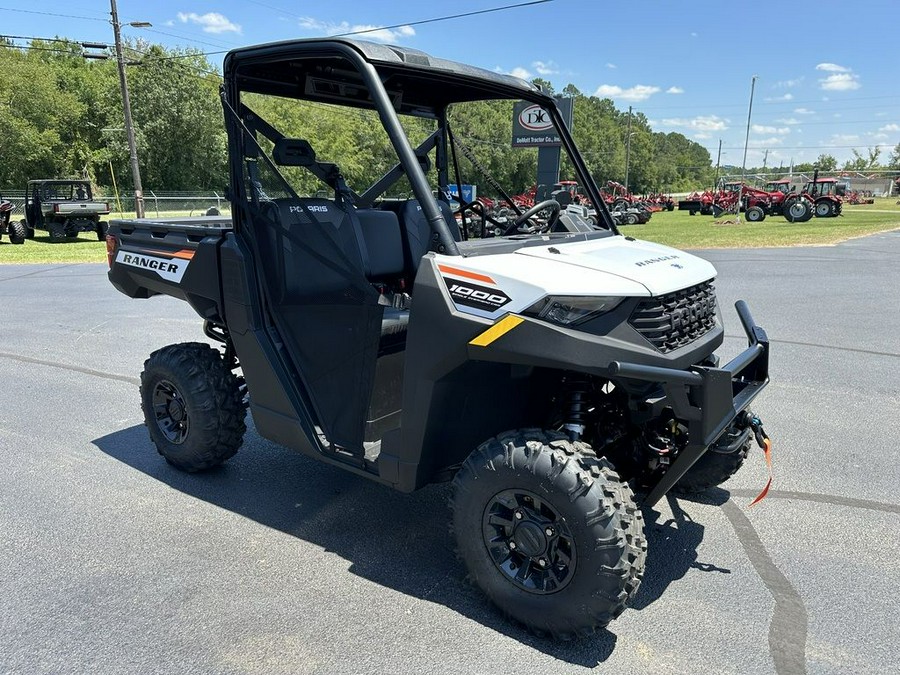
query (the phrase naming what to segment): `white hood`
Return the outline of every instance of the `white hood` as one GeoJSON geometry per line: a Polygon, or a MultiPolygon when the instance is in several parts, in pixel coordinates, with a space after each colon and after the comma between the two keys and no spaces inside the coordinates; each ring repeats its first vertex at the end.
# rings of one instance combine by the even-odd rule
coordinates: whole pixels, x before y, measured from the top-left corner
{"type": "Polygon", "coordinates": [[[614,275],[641,284],[653,295],[662,295],[707,281],[716,276],[715,268],[708,262],[696,256],[662,245],[617,236],[599,240],[519,249],[514,254],[571,265],[614,275]]]}

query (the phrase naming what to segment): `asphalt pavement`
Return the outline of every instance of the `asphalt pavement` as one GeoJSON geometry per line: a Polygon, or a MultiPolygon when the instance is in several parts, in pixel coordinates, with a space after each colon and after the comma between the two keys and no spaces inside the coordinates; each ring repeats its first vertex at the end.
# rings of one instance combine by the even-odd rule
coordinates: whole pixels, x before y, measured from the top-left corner
{"type": "Polygon", "coordinates": [[[438,485],[406,496],[293,453],[259,437],[250,423],[244,446],[225,466],[202,475],[181,474],[157,456],[142,425],[136,382],[144,360],[152,350],[174,342],[204,340],[199,319],[185,303],[170,299],[130,300],[111,288],[102,265],[0,265],[0,672],[9,673],[566,673],[895,673],[900,650],[896,637],[900,579],[900,231],[826,247],[701,251],[718,269],[717,289],[726,319],[725,359],[745,346],[732,302],[743,297],[772,340],[772,383],[754,406],[774,441],[775,479],[770,498],[750,510],[746,505],[767,480],[762,453],[754,453],[737,476],[701,501],[668,498],[646,513],[649,550],[646,578],[630,609],[593,638],[562,644],[539,638],[502,618],[466,579],[448,531],[447,487],[438,485]]]}

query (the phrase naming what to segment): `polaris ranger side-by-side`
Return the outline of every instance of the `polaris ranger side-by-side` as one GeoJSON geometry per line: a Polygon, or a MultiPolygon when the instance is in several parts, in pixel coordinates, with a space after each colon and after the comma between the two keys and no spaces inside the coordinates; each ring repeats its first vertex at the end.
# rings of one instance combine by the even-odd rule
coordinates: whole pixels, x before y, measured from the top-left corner
{"type": "MultiPolygon", "coordinates": [[[[459,552],[473,580],[504,612],[538,632],[563,637],[587,634],[617,617],[637,590],[645,568],[646,548],[640,504],[653,505],[672,488],[694,492],[719,484],[738,470],[761,426],[747,408],[768,382],[768,340],[742,302],[736,306],[750,345],[725,366],[713,355],[724,339],[711,264],[690,254],[620,236],[552,99],[526,81],[436,58],[415,50],[341,39],[313,39],[235,49],[226,57],[222,98],[229,142],[231,219],[114,221],[107,239],[112,284],[133,298],[167,294],[187,301],[203,317],[206,335],[222,343],[221,351],[197,342],[165,347],[150,355],[141,377],[141,401],[149,434],[158,451],[174,466],[192,472],[216,466],[235,454],[242,442],[247,404],[261,436],[404,492],[452,479],[452,524],[459,552]],[[544,108],[556,127],[571,166],[598,214],[595,225],[581,207],[545,200],[522,212],[511,197],[522,185],[504,185],[488,168],[497,140],[480,138],[465,110],[506,106],[521,98],[544,108]],[[491,225],[500,236],[466,240],[467,220],[480,204],[451,202],[447,186],[481,182],[516,214],[491,225]],[[347,142],[319,133],[335,118],[367,131],[348,157],[347,142]],[[360,184],[361,166],[383,171],[373,184],[360,184]]],[[[521,162],[533,176],[537,155],[524,148],[521,162]]]]}
{"type": "Polygon", "coordinates": [[[107,202],[94,199],[90,182],[85,180],[53,179],[53,180],[29,180],[26,187],[26,199],[24,208],[25,218],[20,221],[29,239],[33,238],[36,229],[47,230],[51,241],[61,241],[76,238],[80,232],[94,232],[100,242],[106,238],[107,224],[101,218],[110,214],[110,208],[107,202]]]}

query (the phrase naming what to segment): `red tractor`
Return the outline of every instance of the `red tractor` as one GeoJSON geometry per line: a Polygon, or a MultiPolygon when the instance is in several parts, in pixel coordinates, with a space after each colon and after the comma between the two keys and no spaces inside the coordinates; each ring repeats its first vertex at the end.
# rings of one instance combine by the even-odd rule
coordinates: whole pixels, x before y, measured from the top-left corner
{"type": "Polygon", "coordinates": [[[749,187],[745,187],[745,215],[747,220],[751,222],[760,222],[768,215],[780,215],[790,222],[805,222],[812,218],[815,206],[814,201],[804,193],[796,193],[789,178],[767,182],[764,190],[749,187]]]}
{"type": "Polygon", "coordinates": [[[816,171],[813,179],[805,187],[804,192],[814,203],[814,212],[817,217],[835,217],[841,214],[843,201],[841,197],[846,188],[846,183],[839,183],[837,178],[819,178],[816,171]]]}

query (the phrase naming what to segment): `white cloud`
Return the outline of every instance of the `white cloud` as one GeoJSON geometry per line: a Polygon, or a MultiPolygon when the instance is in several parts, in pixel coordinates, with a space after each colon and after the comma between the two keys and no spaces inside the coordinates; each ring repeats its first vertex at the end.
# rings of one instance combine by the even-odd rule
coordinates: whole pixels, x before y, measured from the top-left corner
{"type": "Polygon", "coordinates": [[[696,32],[692,32],[690,33],[691,37],[697,37],[698,35],[698,33],[696,32]]]}
{"type": "Polygon", "coordinates": [[[768,138],[760,139],[753,139],[748,142],[748,147],[765,148],[782,144],[784,139],[773,136],[768,138]]]}
{"type": "Polygon", "coordinates": [[[859,89],[861,85],[858,80],[858,76],[851,73],[836,73],[819,80],[821,89],[832,91],[846,91],[859,89]]]}
{"type": "Polygon", "coordinates": [[[530,72],[524,68],[520,67],[517,67],[508,73],[512,76],[527,80],[531,79],[532,76],[530,72]]]}
{"type": "Polygon", "coordinates": [[[609,62],[605,64],[605,67],[609,69],[616,69],[617,67],[617,65],[609,62]]]}
{"type": "Polygon", "coordinates": [[[559,72],[558,67],[553,61],[544,62],[540,61],[534,61],[532,64],[538,74],[543,76],[555,74],[559,72]]]}
{"type": "Polygon", "coordinates": [[[699,116],[692,118],[666,118],[661,121],[662,125],[670,127],[683,127],[696,130],[700,132],[723,131],[728,129],[729,120],[715,115],[699,116]]]}
{"type": "Polygon", "coordinates": [[[879,128],[879,132],[895,132],[900,131],[900,125],[895,123],[891,123],[879,128]]]}
{"type": "Polygon", "coordinates": [[[795,97],[790,93],[786,93],[782,95],[775,97],[768,97],[764,99],[767,101],[771,102],[786,101],[790,101],[795,97]]]}
{"type": "Polygon", "coordinates": [[[629,88],[625,89],[616,85],[607,85],[605,84],[598,87],[593,96],[600,98],[608,98],[634,102],[644,101],[654,94],[660,91],[659,87],[639,84],[629,88]]]}
{"type": "Polygon", "coordinates": [[[165,21],[163,25],[168,27],[172,27],[175,26],[175,21],[170,19],[170,20],[165,21]]]}
{"type": "Polygon", "coordinates": [[[180,12],[176,15],[181,23],[193,23],[202,27],[203,32],[218,34],[229,32],[240,34],[242,31],[241,25],[234,23],[221,14],[214,12],[210,12],[202,15],[192,12],[188,13],[180,12]]]}
{"type": "Polygon", "coordinates": [[[815,114],[815,111],[802,107],[798,108],[795,108],[793,112],[797,114],[804,115],[810,115],[815,114]]]}
{"type": "Polygon", "coordinates": [[[779,127],[754,124],[751,127],[751,132],[759,134],[769,134],[786,135],[790,133],[790,127],[779,127]]]}
{"type": "Polygon", "coordinates": [[[860,141],[860,136],[857,134],[832,134],[830,142],[841,143],[856,143],[860,141]]]}
{"type": "Polygon", "coordinates": [[[407,24],[394,29],[381,28],[365,24],[350,24],[346,21],[339,23],[323,22],[311,17],[303,17],[298,22],[301,28],[314,32],[330,36],[350,33],[359,34],[362,39],[386,43],[395,43],[412,36],[416,35],[415,29],[407,24]]]}
{"type": "Polygon", "coordinates": [[[875,140],[885,140],[889,138],[889,135],[885,133],[877,133],[869,135],[875,140]]]}
{"type": "Polygon", "coordinates": [[[776,82],[774,86],[776,88],[792,88],[800,85],[804,78],[800,77],[801,78],[791,79],[776,82]]]}
{"type": "Polygon", "coordinates": [[[799,124],[801,122],[796,118],[791,117],[789,118],[781,118],[774,120],[777,122],[782,124],[793,125],[799,124]]]}
{"type": "Polygon", "coordinates": [[[693,135],[694,138],[700,140],[708,140],[708,139],[712,138],[712,135],[708,133],[702,132],[693,135]]]}
{"type": "Polygon", "coordinates": [[[840,73],[844,73],[851,72],[850,68],[842,66],[832,63],[824,62],[826,63],[820,63],[816,65],[815,69],[822,71],[840,73]]]}
{"type": "Polygon", "coordinates": [[[666,90],[667,95],[668,94],[682,94],[684,93],[684,89],[680,87],[674,86],[673,86],[666,90]]]}

